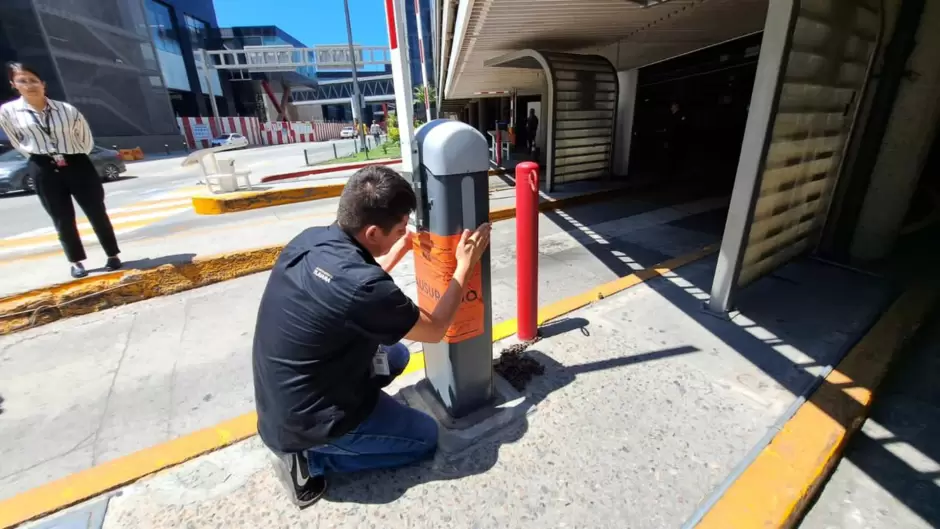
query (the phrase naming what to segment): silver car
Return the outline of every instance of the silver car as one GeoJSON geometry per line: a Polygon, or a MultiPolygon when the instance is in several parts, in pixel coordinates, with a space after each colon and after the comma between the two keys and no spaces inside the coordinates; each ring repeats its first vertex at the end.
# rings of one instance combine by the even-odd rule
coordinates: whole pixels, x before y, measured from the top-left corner
{"type": "Polygon", "coordinates": [[[250,145],[248,139],[242,135],[237,133],[227,133],[211,140],[211,147],[226,147],[232,149],[241,149],[246,148],[250,145]]]}
{"type": "MultiPolygon", "coordinates": [[[[23,155],[15,150],[0,154],[0,193],[23,191],[31,193],[35,191],[35,186],[32,175],[28,172],[27,160],[23,155]]],[[[104,181],[110,181],[117,180],[122,172],[126,172],[126,166],[118,152],[96,146],[89,155],[98,173],[104,181]]]]}

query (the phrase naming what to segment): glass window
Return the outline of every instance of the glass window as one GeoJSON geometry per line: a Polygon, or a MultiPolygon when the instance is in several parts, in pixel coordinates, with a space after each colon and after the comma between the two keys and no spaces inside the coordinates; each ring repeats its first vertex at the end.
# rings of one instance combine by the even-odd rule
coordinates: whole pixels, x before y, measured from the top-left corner
{"type": "Polygon", "coordinates": [[[155,47],[161,50],[179,55],[182,55],[178,37],[171,12],[170,7],[155,0],[146,0],[147,17],[152,39],[155,47]]]}
{"type": "Polygon", "coordinates": [[[188,15],[184,15],[185,23],[187,27],[187,31],[194,50],[199,49],[208,49],[207,43],[208,41],[208,25],[200,20],[188,15]]]}

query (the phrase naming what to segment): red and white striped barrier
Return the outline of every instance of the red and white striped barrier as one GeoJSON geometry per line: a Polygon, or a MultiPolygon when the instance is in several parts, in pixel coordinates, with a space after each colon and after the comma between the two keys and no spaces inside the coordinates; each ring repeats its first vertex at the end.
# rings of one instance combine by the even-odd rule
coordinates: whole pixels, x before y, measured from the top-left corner
{"type": "Polygon", "coordinates": [[[189,149],[209,148],[211,139],[226,133],[239,133],[246,137],[251,145],[258,145],[262,144],[261,130],[259,120],[253,117],[227,117],[217,118],[195,117],[178,117],[177,121],[181,134],[184,136],[189,149]]]}
{"type": "Polygon", "coordinates": [[[277,145],[291,143],[325,141],[333,139],[339,139],[341,131],[344,127],[351,126],[351,123],[294,122],[270,122],[261,124],[261,132],[264,143],[268,145],[277,145]]]}
{"type": "Polygon", "coordinates": [[[339,138],[342,129],[353,124],[347,123],[298,122],[270,122],[260,123],[257,117],[225,117],[221,118],[187,117],[177,119],[181,133],[190,149],[208,148],[211,139],[226,133],[240,133],[248,139],[250,145],[277,145],[304,142],[324,141],[339,138]]]}

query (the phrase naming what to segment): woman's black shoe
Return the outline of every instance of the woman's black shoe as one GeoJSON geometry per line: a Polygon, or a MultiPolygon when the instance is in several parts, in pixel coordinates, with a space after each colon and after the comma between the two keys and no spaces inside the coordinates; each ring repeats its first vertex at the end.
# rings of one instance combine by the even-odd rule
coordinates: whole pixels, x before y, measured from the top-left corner
{"type": "Polygon", "coordinates": [[[70,273],[72,277],[77,279],[85,277],[88,274],[84,267],[81,263],[72,263],[70,273]]]}
{"type": "Polygon", "coordinates": [[[116,257],[109,257],[106,262],[105,267],[108,271],[116,271],[122,267],[122,263],[120,259],[116,257]]]}

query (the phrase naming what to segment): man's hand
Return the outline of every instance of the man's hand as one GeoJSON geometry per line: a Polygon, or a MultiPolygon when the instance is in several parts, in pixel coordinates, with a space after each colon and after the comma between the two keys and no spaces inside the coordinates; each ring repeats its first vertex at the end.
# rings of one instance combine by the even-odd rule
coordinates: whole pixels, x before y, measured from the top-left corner
{"type": "Polygon", "coordinates": [[[408,230],[400,242],[400,243],[404,244],[403,253],[407,253],[409,251],[413,248],[413,241],[416,234],[414,231],[408,230]]]}
{"type": "Polygon", "coordinates": [[[489,223],[484,223],[474,231],[464,230],[456,247],[455,256],[458,266],[470,270],[478,262],[487,248],[490,240],[491,226],[489,223]]]}
{"type": "Polygon", "coordinates": [[[376,261],[388,274],[412,248],[413,244],[414,232],[406,231],[405,235],[400,238],[392,247],[388,253],[376,259],[376,261]]]}
{"type": "MultiPolygon", "coordinates": [[[[432,312],[421,310],[419,318],[412,330],[405,336],[409,339],[429,343],[435,343],[440,341],[453,321],[472,273],[488,246],[490,238],[491,228],[490,223],[484,223],[474,231],[464,230],[455,249],[456,269],[449,285],[432,312]]],[[[422,247],[426,244],[430,245],[430,236],[423,234],[419,234],[418,239],[422,247]]]]}

